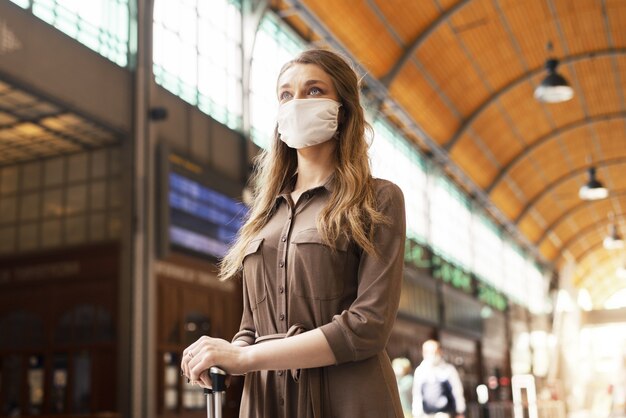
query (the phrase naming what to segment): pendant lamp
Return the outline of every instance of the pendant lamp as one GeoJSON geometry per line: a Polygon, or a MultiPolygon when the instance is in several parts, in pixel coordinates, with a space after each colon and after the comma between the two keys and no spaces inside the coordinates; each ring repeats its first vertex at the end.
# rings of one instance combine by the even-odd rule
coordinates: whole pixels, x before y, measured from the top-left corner
{"type": "Polygon", "coordinates": [[[559,63],[557,59],[551,58],[547,60],[545,65],[548,73],[539,86],[535,89],[534,96],[539,101],[550,103],[557,103],[564,102],[571,99],[574,95],[574,91],[565,78],[560,74],[556,70],[559,63]]]}
{"type": "Polygon", "coordinates": [[[610,224],[609,233],[604,239],[603,242],[603,247],[608,250],[616,250],[624,248],[624,240],[617,228],[617,223],[610,224]]]}
{"type": "Polygon", "coordinates": [[[599,200],[608,197],[608,189],[597,179],[596,174],[596,168],[592,166],[588,170],[588,180],[586,184],[582,186],[579,190],[579,195],[580,199],[585,200],[599,200]]]}

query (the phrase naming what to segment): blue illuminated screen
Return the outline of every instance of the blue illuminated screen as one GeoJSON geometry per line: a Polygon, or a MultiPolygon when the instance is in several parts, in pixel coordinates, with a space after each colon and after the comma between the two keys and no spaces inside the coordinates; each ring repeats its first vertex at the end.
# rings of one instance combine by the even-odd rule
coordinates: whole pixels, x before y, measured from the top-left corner
{"type": "Polygon", "coordinates": [[[171,172],[169,176],[169,195],[170,217],[169,236],[171,244],[193,252],[218,258],[223,256],[234,239],[243,222],[247,209],[245,205],[225,195],[177,173],[171,172]]]}

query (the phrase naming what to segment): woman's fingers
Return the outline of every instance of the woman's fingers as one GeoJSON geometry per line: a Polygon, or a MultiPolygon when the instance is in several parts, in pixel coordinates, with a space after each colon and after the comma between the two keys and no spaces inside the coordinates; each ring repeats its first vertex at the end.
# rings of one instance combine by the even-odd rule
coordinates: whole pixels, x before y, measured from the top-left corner
{"type": "Polygon", "coordinates": [[[243,348],[221,339],[204,336],[184,350],[181,362],[181,369],[183,374],[192,381],[202,383],[203,387],[210,387],[210,377],[205,372],[213,366],[220,366],[229,373],[242,374],[246,372],[242,367],[240,356],[243,348]]]}
{"type": "Polygon", "coordinates": [[[192,362],[194,357],[200,352],[201,344],[204,339],[208,339],[209,337],[204,336],[199,338],[199,339],[184,350],[182,355],[181,362],[181,370],[183,375],[190,379],[190,362],[192,362]]]}
{"type": "Polygon", "coordinates": [[[199,379],[197,382],[199,386],[203,388],[210,389],[212,388],[212,385],[208,370],[205,370],[200,374],[199,379]]]}
{"type": "MultiPolygon", "coordinates": [[[[203,350],[190,361],[189,364],[190,371],[189,378],[193,381],[201,381],[201,375],[207,371],[211,367],[216,365],[215,351],[209,350],[203,350]]],[[[207,381],[210,381],[210,379],[207,375],[207,381]]]]}
{"type": "MultiPolygon", "coordinates": [[[[212,338],[207,336],[203,336],[183,351],[183,357],[181,360],[181,370],[186,377],[192,381],[200,381],[200,375],[206,370],[215,365],[215,357],[219,349],[219,343],[223,341],[224,343],[229,344],[228,342],[218,339],[212,338]]],[[[207,374],[206,381],[210,383],[210,379],[207,374]]]]}

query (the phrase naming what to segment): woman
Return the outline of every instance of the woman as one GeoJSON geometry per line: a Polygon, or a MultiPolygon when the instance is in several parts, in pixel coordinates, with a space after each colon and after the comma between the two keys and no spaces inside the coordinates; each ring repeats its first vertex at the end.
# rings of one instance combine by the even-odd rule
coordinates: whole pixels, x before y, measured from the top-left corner
{"type": "Polygon", "coordinates": [[[262,156],[255,185],[255,200],[248,220],[241,230],[237,240],[221,264],[221,277],[226,279],[241,275],[243,279],[244,310],[240,329],[231,342],[204,336],[184,351],[181,367],[184,375],[204,386],[211,385],[205,371],[216,364],[231,374],[246,374],[240,417],[361,417],[402,417],[396,382],[389,359],[384,350],[397,312],[402,276],[405,235],[404,195],[395,184],[371,178],[365,133],[367,126],[359,99],[357,75],[341,57],[326,50],[309,50],[283,66],[278,79],[277,93],[280,104],[274,141],[271,150],[262,156]]]}

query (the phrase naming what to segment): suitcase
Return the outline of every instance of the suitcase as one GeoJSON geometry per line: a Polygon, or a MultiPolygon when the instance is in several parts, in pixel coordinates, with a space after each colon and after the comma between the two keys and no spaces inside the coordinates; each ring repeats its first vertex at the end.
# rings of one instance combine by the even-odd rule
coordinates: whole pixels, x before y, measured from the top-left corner
{"type": "Polygon", "coordinates": [[[222,418],[223,414],[222,408],[226,387],[225,381],[226,375],[225,371],[217,367],[210,367],[209,373],[212,383],[212,389],[204,389],[207,401],[207,418],[222,418]]]}

